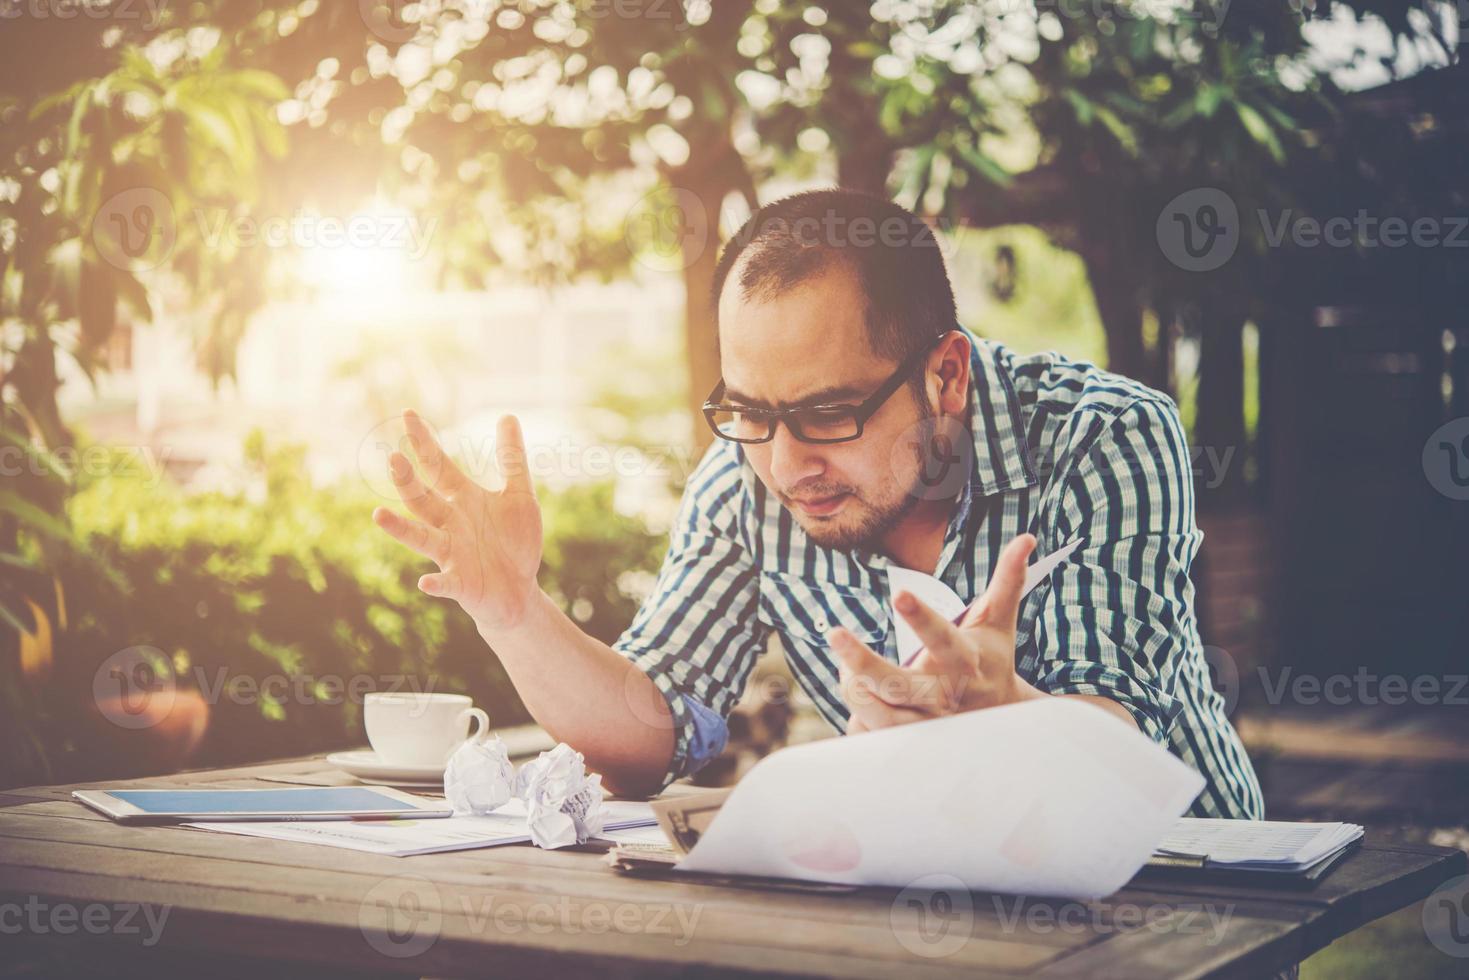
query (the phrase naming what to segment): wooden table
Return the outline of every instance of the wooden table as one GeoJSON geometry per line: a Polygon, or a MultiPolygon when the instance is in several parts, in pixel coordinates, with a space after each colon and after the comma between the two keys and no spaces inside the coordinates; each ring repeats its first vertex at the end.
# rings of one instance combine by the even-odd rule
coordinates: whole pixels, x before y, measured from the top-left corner
{"type": "MultiPolygon", "coordinates": [[[[103,964],[102,975],[246,976],[274,980],[293,975],[528,976],[687,975],[1145,977],[1269,976],[1372,920],[1426,897],[1439,883],[1465,872],[1465,855],[1454,849],[1366,843],[1309,892],[1139,879],[1110,899],[1089,903],[953,892],[867,888],[827,894],[711,882],[638,879],[613,873],[599,853],[515,846],[397,859],[346,850],[165,827],[120,826],[70,800],[69,785],[0,792],[0,948],[83,953],[103,964]]],[[[320,760],[302,759],[237,769],[200,772],[107,785],[265,787],[287,782],[332,783],[338,775],[320,760]]]]}

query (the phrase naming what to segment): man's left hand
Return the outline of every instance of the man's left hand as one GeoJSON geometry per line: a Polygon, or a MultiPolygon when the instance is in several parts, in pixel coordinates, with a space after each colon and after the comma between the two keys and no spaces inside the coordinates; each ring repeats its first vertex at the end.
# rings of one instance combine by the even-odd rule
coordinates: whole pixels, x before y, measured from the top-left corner
{"type": "Polygon", "coordinates": [[[840,664],[841,692],[851,712],[847,734],[1047,696],[1019,677],[1015,663],[1016,631],[1028,557],[1037,543],[1033,535],[1023,533],[1004,549],[983,597],[957,626],[904,590],[895,597],[894,606],[914,630],[925,647],[911,666],[901,667],[886,661],[843,628],[833,629],[828,638],[840,664]]]}

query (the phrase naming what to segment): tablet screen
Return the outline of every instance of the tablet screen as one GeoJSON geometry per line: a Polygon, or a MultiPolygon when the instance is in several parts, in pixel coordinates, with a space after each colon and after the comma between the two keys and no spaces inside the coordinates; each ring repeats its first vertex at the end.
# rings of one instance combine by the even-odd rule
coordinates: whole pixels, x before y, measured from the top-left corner
{"type": "Polygon", "coordinates": [[[150,814],[220,814],[261,812],[306,814],[329,813],[378,812],[388,810],[415,810],[411,803],[393,798],[366,787],[326,787],[318,788],[251,790],[111,790],[110,795],[150,814]]]}

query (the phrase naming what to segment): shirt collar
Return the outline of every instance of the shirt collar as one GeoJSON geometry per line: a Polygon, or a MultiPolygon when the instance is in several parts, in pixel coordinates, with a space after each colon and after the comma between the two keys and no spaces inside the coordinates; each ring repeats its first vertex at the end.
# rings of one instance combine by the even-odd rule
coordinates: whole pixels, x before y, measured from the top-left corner
{"type": "Polygon", "coordinates": [[[966,495],[970,498],[1034,486],[1038,483],[1025,435],[1022,407],[1016,391],[1009,365],[1011,355],[1002,345],[981,339],[962,326],[960,330],[968,337],[972,346],[971,361],[971,394],[969,423],[974,442],[974,462],[966,495]]]}

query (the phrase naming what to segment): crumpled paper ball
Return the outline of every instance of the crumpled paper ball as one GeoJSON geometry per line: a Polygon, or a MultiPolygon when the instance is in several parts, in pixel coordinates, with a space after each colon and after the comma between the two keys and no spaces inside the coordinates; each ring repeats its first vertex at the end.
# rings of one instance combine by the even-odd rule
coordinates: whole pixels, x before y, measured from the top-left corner
{"type": "Polygon", "coordinates": [[[517,776],[516,793],[526,804],[528,829],[534,844],[544,848],[556,848],[583,843],[601,832],[603,824],[603,792],[600,775],[587,773],[583,755],[564,743],[560,744],[522,766],[517,776]]]}
{"type": "Polygon", "coordinates": [[[454,751],[447,762],[444,777],[445,798],[452,807],[455,815],[486,815],[507,803],[515,794],[515,774],[504,742],[497,736],[468,739],[454,751]]]}

